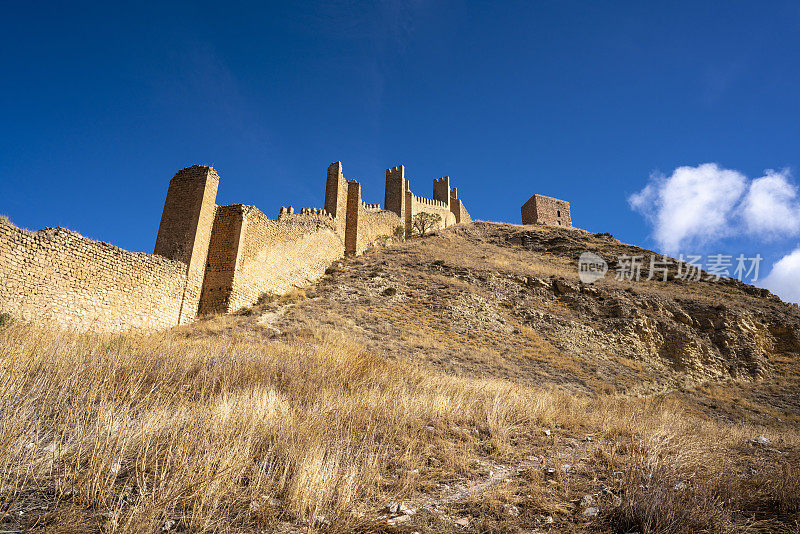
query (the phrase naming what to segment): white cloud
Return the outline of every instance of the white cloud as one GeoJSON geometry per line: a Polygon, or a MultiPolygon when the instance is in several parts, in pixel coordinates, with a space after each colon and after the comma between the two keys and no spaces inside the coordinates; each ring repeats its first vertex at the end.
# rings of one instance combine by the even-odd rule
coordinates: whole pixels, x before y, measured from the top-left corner
{"type": "Polygon", "coordinates": [[[763,238],[772,239],[779,237],[790,237],[800,233],[800,206],[796,200],[798,195],[797,187],[789,181],[789,171],[776,172],[769,169],[763,177],[753,180],[742,203],[742,215],[744,223],[748,232],[763,238]]]}
{"type": "MultiPolygon", "coordinates": [[[[649,183],[641,190],[628,198],[631,207],[645,216],[653,224],[653,236],[662,251],[670,254],[699,252],[688,248],[707,244],[734,235],[763,241],[800,235],[800,194],[787,169],[779,172],[768,170],[761,177],[750,180],[736,170],[724,169],[713,163],[706,163],[695,167],[687,166],[676,168],[670,176],[651,175],[649,183]]],[[[800,303],[800,247],[774,264],[769,275],[759,284],[788,301],[800,303]]]]}
{"type": "Polygon", "coordinates": [[[800,248],[798,248],[775,263],[769,275],[761,281],[761,285],[779,296],[784,300],[791,302],[800,303],[800,248]]]}
{"type": "Polygon", "coordinates": [[[731,214],[746,188],[747,177],[736,171],[721,168],[712,162],[695,167],[687,166],[676,168],[670,177],[651,176],[651,182],[641,191],[629,197],[630,206],[650,219],[654,225],[654,238],[666,253],[676,253],[684,245],[691,243],[705,243],[728,235],[734,230],[731,222],[731,214]]]}
{"type": "Polygon", "coordinates": [[[751,181],[738,171],[721,168],[713,162],[695,166],[677,167],[669,177],[653,175],[645,188],[629,197],[631,207],[649,219],[653,225],[653,236],[662,250],[667,253],[685,252],[685,247],[709,243],[736,234],[769,240],[800,235],[800,195],[787,170],[778,172],[771,170],[765,171],[765,175],[751,181]]]}

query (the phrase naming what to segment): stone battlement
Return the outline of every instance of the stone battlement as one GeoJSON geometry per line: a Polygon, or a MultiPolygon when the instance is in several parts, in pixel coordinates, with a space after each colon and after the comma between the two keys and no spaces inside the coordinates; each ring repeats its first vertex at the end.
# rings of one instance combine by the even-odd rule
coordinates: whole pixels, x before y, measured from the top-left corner
{"type": "Polygon", "coordinates": [[[257,208],[246,204],[215,205],[220,176],[211,166],[193,165],[181,169],[170,179],[153,254],[129,252],[109,244],[95,241],[63,228],[49,228],[31,233],[0,218],[0,281],[0,310],[29,321],[55,323],[68,328],[116,331],[131,329],[156,329],[193,322],[200,315],[229,312],[255,303],[263,293],[282,293],[320,278],[331,263],[345,255],[359,254],[376,243],[386,242],[399,234],[410,235],[412,217],[421,211],[441,214],[443,227],[471,220],[447,177],[435,179],[432,200],[412,194],[402,164],[386,170],[385,210],[378,204],[363,202],[360,182],[344,178],[341,161],[328,166],[324,207],[281,207],[276,219],[271,219],[257,208]]]}
{"type": "Polygon", "coordinates": [[[448,208],[448,203],[441,201],[428,198],[422,197],[417,196],[412,193],[411,195],[414,200],[422,204],[444,208],[448,208]]]}
{"type": "Polygon", "coordinates": [[[435,213],[441,217],[440,227],[443,228],[455,224],[468,222],[472,220],[463,204],[457,197],[457,192],[455,188],[450,189],[450,179],[448,175],[433,180],[433,194],[432,198],[421,197],[413,193],[410,188],[410,180],[406,178],[404,165],[386,169],[385,209],[396,214],[403,220],[407,235],[411,233],[412,221],[414,216],[421,212],[435,213]]]}
{"type": "Polygon", "coordinates": [[[333,216],[324,209],[316,208],[302,208],[297,212],[295,212],[293,206],[281,207],[278,218],[279,219],[290,216],[302,216],[324,218],[333,218],[333,216]]]}

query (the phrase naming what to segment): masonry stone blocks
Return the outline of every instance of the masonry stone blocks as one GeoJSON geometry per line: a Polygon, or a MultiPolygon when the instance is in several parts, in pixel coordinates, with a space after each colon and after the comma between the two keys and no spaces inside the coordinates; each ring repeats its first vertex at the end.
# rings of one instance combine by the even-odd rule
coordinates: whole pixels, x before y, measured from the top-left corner
{"type": "Polygon", "coordinates": [[[403,165],[387,169],[384,207],[362,201],[361,183],[344,177],[341,161],[328,166],[324,208],[281,208],[276,220],[268,217],[252,205],[215,205],[220,177],[212,167],[193,165],[177,172],[169,183],[153,254],[132,253],[62,228],[48,228],[36,232],[20,229],[0,217],[0,310],[31,322],[52,323],[69,329],[115,331],[134,329],[152,330],[188,323],[203,315],[229,312],[255,303],[263,293],[282,293],[320,278],[332,262],[346,255],[360,254],[370,247],[400,234],[410,235],[413,215],[424,212],[440,214],[443,227],[472,220],[447,176],[434,181],[432,199],[413,195],[403,165]]]}
{"type": "Polygon", "coordinates": [[[543,195],[535,194],[521,207],[522,224],[536,224],[555,225],[567,227],[572,227],[570,208],[569,203],[565,201],[543,195]]]}
{"type": "Polygon", "coordinates": [[[199,302],[206,269],[207,258],[215,216],[216,207],[215,202],[220,178],[212,167],[194,165],[177,172],[170,182],[154,250],[154,254],[187,264],[187,283],[179,323],[192,322],[197,315],[199,302]]]}

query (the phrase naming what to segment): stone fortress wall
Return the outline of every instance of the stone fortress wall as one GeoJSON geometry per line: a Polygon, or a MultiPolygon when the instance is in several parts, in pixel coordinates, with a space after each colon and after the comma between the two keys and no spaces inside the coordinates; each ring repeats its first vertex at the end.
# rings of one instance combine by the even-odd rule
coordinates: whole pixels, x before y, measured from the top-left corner
{"type": "Polygon", "coordinates": [[[69,329],[125,330],[130,328],[157,329],[179,324],[187,280],[187,264],[154,255],[129,252],[114,246],[86,238],[75,232],[61,228],[48,228],[35,232],[21,229],[0,218],[0,311],[31,322],[50,323],[69,329]]]}
{"type": "Polygon", "coordinates": [[[342,256],[343,242],[336,230],[332,220],[310,214],[287,214],[271,220],[254,206],[235,205],[224,207],[228,214],[217,218],[212,236],[220,236],[219,245],[212,243],[212,251],[206,272],[206,279],[200,304],[200,315],[233,311],[254,303],[265,293],[284,293],[293,287],[303,285],[320,277],[331,263],[342,256]]]}
{"type": "Polygon", "coordinates": [[[441,220],[438,226],[444,228],[455,224],[471,222],[471,218],[462,203],[457,197],[457,190],[450,187],[449,176],[434,180],[433,189],[433,198],[420,197],[410,191],[410,180],[405,177],[405,169],[403,165],[386,170],[385,203],[386,210],[397,214],[403,222],[406,234],[411,234],[413,217],[422,212],[439,215],[441,220]]]}
{"type": "Polygon", "coordinates": [[[555,225],[567,227],[572,227],[570,208],[570,204],[562,200],[542,195],[534,194],[521,208],[522,224],[536,224],[555,225]]]}
{"type": "Polygon", "coordinates": [[[387,240],[396,234],[397,228],[402,226],[403,222],[397,215],[388,211],[381,210],[378,204],[366,204],[361,198],[361,184],[354,180],[345,179],[341,162],[334,162],[328,168],[324,211],[332,215],[337,227],[344,240],[344,253],[351,255],[360,254],[375,242],[387,240]]]}
{"type": "Polygon", "coordinates": [[[114,331],[133,329],[157,329],[193,322],[198,316],[232,311],[255,303],[264,293],[282,293],[320,278],[331,263],[345,255],[361,254],[371,246],[390,240],[393,236],[410,235],[413,216],[422,211],[442,215],[442,227],[471,220],[448,177],[435,180],[432,200],[414,195],[410,190],[403,165],[386,171],[385,209],[361,200],[361,183],[344,178],[341,161],[328,167],[324,208],[281,208],[277,218],[272,220],[255,207],[240,204],[216,206],[219,175],[212,167],[195,165],[182,169],[170,180],[153,255],[129,252],[58,227],[30,233],[0,218],[0,310],[32,322],[55,323],[66,328],[114,331]]]}

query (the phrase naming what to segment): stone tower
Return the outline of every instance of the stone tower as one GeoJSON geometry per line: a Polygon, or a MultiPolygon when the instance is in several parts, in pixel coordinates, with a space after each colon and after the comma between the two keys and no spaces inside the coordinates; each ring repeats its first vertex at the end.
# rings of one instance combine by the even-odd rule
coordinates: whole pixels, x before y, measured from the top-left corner
{"type": "Polygon", "coordinates": [[[178,171],[170,181],[154,250],[154,254],[185,263],[187,267],[187,281],[179,317],[179,324],[192,322],[197,315],[215,213],[215,203],[219,182],[219,177],[214,169],[207,166],[194,165],[178,171]]]}
{"type": "Polygon", "coordinates": [[[445,203],[449,209],[451,194],[449,175],[435,180],[433,181],[433,199],[445,203]]]}
{"type": "Polygon", "coordinates": [[[350,255],[356,255],[358,251],[358,230],[359,216],[362,202],[361,197],[361,186],[356,180],[352,180],[347,183],[347,198],[346,217],[344,241],[345,245],[345,254],[350,255]]]}
{"type": "Polygon", "coordinates": [[[347,211],[348,193],[348,185],[346,180],[343,175],[343,169],[341,161],[337,161],[328,165],[324,209],[336,219],[337,228],[344,233],[345,216],[347,211]]]}
{"type": "Polygon", "coordinates": [[[555,225],[567,227],[572,227],[570,208],[570,204],[562,200],[542,195],[534,194],[521,208],[522,224],[538,224],[555,225]]]}
{"type": "Polygon", "coordinates": [[[403,164],[386,170],[385,197],[384,202],[384,209],[396,214],[403,220],[405,220],[406,204],[406,191],[408,191],[408,181],[405,177],[403,164]]]}

